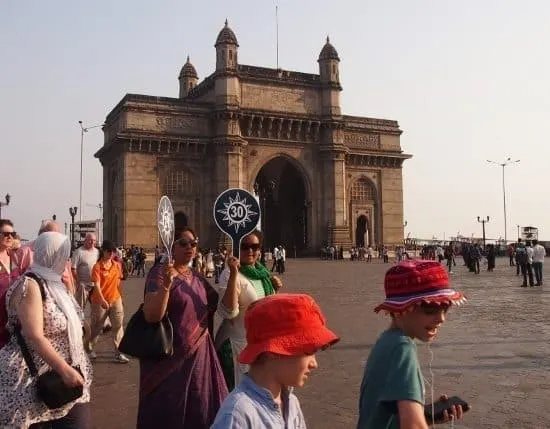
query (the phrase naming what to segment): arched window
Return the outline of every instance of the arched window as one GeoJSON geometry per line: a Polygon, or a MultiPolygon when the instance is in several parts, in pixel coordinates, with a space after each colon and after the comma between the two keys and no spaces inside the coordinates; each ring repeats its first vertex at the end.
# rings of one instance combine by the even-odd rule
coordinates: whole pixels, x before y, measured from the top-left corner
{"type": "Polygon", "coordinates": [[[192,180],[190,175],[188,171],[182,170],[172,170],[168,172],[165,178],[163,188],[164,194],[170,197],[174,197],[180,194],[187,194],[192,192],[192,180]]]}
{"type": "Polygon", "coordinates": [[[351,191],[351,199],[354,201],[363,201],[368,200],[372,201],[375,200],[375,190],[371,182],[364,178],[361,178],[353,183],[351,191]]]}

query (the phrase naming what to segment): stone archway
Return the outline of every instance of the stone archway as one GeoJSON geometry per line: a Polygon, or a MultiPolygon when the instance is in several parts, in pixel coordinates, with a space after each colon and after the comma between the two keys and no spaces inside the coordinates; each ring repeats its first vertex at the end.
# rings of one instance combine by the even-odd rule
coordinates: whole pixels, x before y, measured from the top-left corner
{"type": "Polygon", "coordinates": [[[354,243],[358,246],[358,242],[362,242],[367,246],[375,246],[379,244],[380,239],[379,206],[377,189],[372,181],[365,177],[361,177],[351,182],[349,189],[349,214],[352,221],[350,224],[350,234],[354,243]]]}
{"type": "Polygon", "coordinates": [[[309,209],[306,180],[302,172],[291,160],[284,156],[278,156],[267,162],[259,171],[255,179],[254,188],[258,195],[262,212],[261,228],[264,235],[264,243],[266,250],[272,250],[274,246],[282,244],[287,250],[287,255],[304,253],[309,246],[309,209]]]}

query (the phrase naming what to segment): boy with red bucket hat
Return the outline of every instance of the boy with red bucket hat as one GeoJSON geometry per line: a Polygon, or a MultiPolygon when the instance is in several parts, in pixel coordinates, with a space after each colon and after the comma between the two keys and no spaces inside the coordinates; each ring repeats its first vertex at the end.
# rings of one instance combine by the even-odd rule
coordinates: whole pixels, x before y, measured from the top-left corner
{"type": "Polygon", "coordinates": [[[249,372],[224,401],[210,429],[306,429],[306,424],[297,397],[293,394],[291,388],[304,386],[310,372],[317,367],[315,353],[337,342],[339,338],[326,327],[326,321],[316,303],[310,296],[301,294],[279,294],[266,297],[253,303],[248,309],[245,315],[245,322],[247,345],[239,356],[239,362],[250,365],[249,372]]]}
{"type": "Polygon", "coordinates": [[[439,262],[420,260],[409,260],[391,267],[386,274],[384,284],[386,300],[375,308],[375,312],[383,311],[391,316],[391,327],[381,334],[370,353],[366,366],[360,392],[358,429],[428,429],[428,424],[444,422],[462,417],[463,410],[460,401],[449,401],[445,395],[439,399],[438,408],[444,410],[439,416],[435,404],[425,407],[424,384],[416,349],[415,339],[428,343],[435,340],[439,327],[444,323],[447,310],[454,304],[458,305],[465,301],[463,294],[450,288],[448,275],[439,262]]]}

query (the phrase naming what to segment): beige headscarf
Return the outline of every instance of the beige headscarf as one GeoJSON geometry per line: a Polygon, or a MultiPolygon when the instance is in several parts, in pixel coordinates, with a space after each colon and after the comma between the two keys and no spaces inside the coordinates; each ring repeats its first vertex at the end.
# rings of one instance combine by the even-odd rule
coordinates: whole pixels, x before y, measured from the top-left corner
{"type": "Polygon", "coordinates": [[[57,305],[67,318],[67,326],[71,357],[73,366],[81,365],[80,358],[83,347],[82,332],[82,315],[80,309],[73,296],[68,292],[66,287],[62,282],[62,276],[68,259],[70,254],[70,243],[68,237],[58,232],[47,232],[40,234],[33,244],[34,256],[33,262],[28,271],[35,273],[46,281],[48,291],[57,305]]]}

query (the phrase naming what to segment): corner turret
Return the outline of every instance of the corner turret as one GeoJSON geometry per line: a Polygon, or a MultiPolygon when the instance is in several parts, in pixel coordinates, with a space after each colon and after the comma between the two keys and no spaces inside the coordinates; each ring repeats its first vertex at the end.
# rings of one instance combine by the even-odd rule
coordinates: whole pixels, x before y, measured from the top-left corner
{"type": "Polygon", "coordinates": [[[238,42],[234,32],[228,25],[228,22],[226,18],[225,25],[220,32],[217,37],[215,45],[216,51],[216,72],[231,71],[236,71],[238,60],[238,42]]]}
{"type": "Polygon", "coordinates": [[[327,37],[326,42],[321,51],[318,58],[320,78],[322,85],[323,83],[322,102],[323,115],[328,116],[341,116],[340,97],[340,93],[342,89],[339,78],[339,67],[340,59],[336,50],[330,42],[328,35],[327,37]]]}
{"type": "Polygon", "coordinates": [[[190,62],[189,56],[187,56],[187,60],[181,70],[178,78],[180,86],[179,89],[179,99],[184,98],[188,95],[189,91],[197,85],[199,80],[197,72],[194,66],[190,62]]]}

